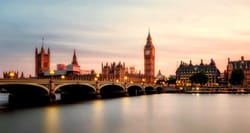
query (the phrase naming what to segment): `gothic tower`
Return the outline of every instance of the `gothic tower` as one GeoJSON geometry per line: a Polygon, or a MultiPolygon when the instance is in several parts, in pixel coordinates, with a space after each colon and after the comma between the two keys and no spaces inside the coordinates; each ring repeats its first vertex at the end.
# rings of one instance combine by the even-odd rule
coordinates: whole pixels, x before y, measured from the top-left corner
{"type": "Polygon", "coordinates": [[[152,42],[152,38],[151,37],[150,32],[149,30],[146,44],[144,48],[144,69],[145,81],[148,83],[153,83],[155,78],[155,50],[154,46],[152,42]]]}
{"type": "Polygon", "coordinates": [[[42,45],[40,53],[39,54],[37,47],[35,50],[35,76],[37,76],[37,77],[41,75],[43,73],[41,72],[49,71],[50,69],[50,51],[49,47],[47,53],[45,52],[44,47],[44,39],[42,39],[42,45]]]}
{"type": "Polygon", "coordinates": [[[80,71],[80,67],[78,63],[76,54],[76,50],[74,48],[74,51],[71,64],[70,63],[67,67],[67,72],[73,76],[75,75],[79,75],[81,70],[80,71]]]}
{"type": "Polygon", "coordinates": [[[78,63],[75,49],[74,48],[74,52],[72,60],[72,65],[79,66],[78,63]]]}

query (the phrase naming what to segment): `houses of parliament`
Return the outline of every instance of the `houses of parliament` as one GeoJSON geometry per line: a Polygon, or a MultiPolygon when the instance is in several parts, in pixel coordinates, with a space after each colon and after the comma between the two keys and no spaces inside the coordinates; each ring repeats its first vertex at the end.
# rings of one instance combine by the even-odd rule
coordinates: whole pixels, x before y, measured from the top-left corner
{"type": "MultiPolygon", "coordinates": [[[[98,78],[101,80],[118,81],[125,82],[123,81],[132,82],[137,82],[154,83],[155,79],[155,48],[153,44],[150,32],[150,30],[146,39],[146,43],[144,47],[144,74],[143,74],[139,71],[138,73],[134,67],[126,67],[125,63],[120,63],[122,62],[115,63],[115,62],[108,64],[107,62],[106,64],[101,66],[102,68],[101,73],[98,78]]],[[[53,76],[56,78],[60,78],[61,76],[65,77],[69,79],[74,79],[93,80],[97,74],[94,70],[81,70],[79,65],[78,64],[76,53],[76,49],[74,51],[71,63],[67,65],[63,64],[57,64],[57,69],[53,71],[53,76]]],[[[42,41],[42,46],[40,52],[36,47],[35,52],[35,76],[39,78],[46,78],[50,76],[51,76],[50,69],[51,71],[50,65],[51,55],[50,48],[48,48],[46,52],[44,46],[44,38],[42,41]]]]}

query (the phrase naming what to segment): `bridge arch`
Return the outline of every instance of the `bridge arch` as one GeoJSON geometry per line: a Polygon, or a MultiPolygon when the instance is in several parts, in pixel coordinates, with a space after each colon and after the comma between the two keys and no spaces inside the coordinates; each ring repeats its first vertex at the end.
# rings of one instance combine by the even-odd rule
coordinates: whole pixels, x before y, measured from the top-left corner
{"type": "Polygon", "coordinates": [[[80,86],[85,87],[83,86],[93,89],[93,91],[96,91],[96,89],[93,85],[86,83],[66,83],[58,85],[57,85],[54,90],[56,92],[57,91],[61,91],[59,90],[68,86],[77,86],[75,87],[80,86]]]}
{"type": "Polygon", "coordinates": [[[128,85],[127,91],[129,95],[129,96],[133,96],[142,95],[143,93],[143,88],[141,86],[137,85],[130,85],[129,87],[128,85]]]}
{"type": "Polygon", "coordinates": [[[49,89],[43,85],[38,84],[34,83],[1,83],[0,86],[0,88],[3,88],[8,92],[12,94],[28,94],[26,93],[33,94],[45,94],[49,95],[49,89]],[[34,89],[35,88],[37,89],[34,89]]]}
{"type": "Polygon", "coordinates": [[[164,87],[162,86],[156,86],[155,89],[157,92],[158,93],[163,93],[164,91],[164,87]]]}
{"type": "Polygon", "coordinates": [[[9,98],[8,100],[10,105],[18,105],[16,106],[25,105],[35,105],[47,103],[50,101],[49,90],[48,88],[42,85],[34,83],[1,83],[0,85],[0,89],[3,89],[9,93],[9,98]]]}
{"type": "Polygon", "coordinates": [[[61,95],[61,100],[69,101],[78,100],[86,99],[90,98],[94,98],[96,95],[96,88],[93,86],[89,84],[85,83],[79,83],[75,84],[69,83],[64,83],[66,84],[62,84],[57,86],[56,87],[54,91],[59,91],[61,95]]]}
{"type": "Polygon", "coordinates": [[[145,86],[145,93],[148,94],[155,94],[156,92],[156,91],[153,86],[145,86]]]}
{"type": "Polygon", "coordinates": [[[123,86],[119,84],[105,84],[101,86],[100,87],[100,93],[102,97],[103,98],[116,97],[120,97],[125,95],[125,90],[124,86],[123,86]]]}

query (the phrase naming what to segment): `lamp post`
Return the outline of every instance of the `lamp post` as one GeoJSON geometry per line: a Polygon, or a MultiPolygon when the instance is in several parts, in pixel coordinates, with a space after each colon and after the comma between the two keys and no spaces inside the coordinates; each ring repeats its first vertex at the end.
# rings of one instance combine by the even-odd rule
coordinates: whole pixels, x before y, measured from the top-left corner
{"type": "Polygon", "coordinates": [[[145,78],[142,78],[142,84],[146,83],[145,82],[145,78]]]}
{"type": "MultiPolygon", "coordinates": [[[[155,78],[154,82],[154,86],[156,86],[157,80],[155,78]]],[[[162,85],[162,81],[161,80],[160,85],[162,85]]]]}
{"type": "Polygon", "coordinates": [[[124,81],[126,84],[127,79],[128,81],[128,76],[124,76],[124,81]]]}
{"type": "Polygon", "coordinates": [[[54,86],[54,84],[53,77],[55,73],[54,70],[50,70],[49,75],[50,73],[49,87],[50,92],[50,96],[51,100],[55,100],[54,86]]]}
{"type": "Polygon", "coordinates": [[[100,75],[97,73],[95,76],[94,80],[96,84],[96,93],[99,94],[100,94],[99,87],[99,82],[98,82],[100,75]]]}
{"type": "Polygon", "coordinates": [[[142,87],[145,95],[145,90],[144,86],[145,80],[146,82],[145,78],[142,78],[142,87]]]}
{"type": "Polygon", "coordinates": [[[100,74],[98,72],[96,75],[96,78],[99,78],[100,76],[100,74]]]}
{"type": "Polygon", "coordinates": [[[54,70],[50,70],[49,72],[50,76],[51,81],[53,77],[53,76],[55,73],[55,71],[54,70]]]}
{"type": "Polygon", "coordinates": [[[125,76],[124,79],[124,81],[125,93],[127,93],[127,84],[128,76],[125,76]]]}

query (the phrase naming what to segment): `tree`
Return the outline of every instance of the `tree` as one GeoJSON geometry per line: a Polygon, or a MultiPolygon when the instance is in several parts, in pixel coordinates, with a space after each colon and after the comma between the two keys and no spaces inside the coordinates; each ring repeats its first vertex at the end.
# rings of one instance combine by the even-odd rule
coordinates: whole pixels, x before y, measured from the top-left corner
{"type": "Polygon", "coordinates": [[[242,85],[243,81],[245,77],[244,75],[244,71],[241,69],[234,69],[232,72],[231,76],[229,81],[230,81],[231,84],[236,85],[242,85]]]}
{"type": "Polygon", "coordinates": [[[202,71],[201,72],[194,74],[189,78],[191,81],[191,83],[201,83],[199,84],[203,85],[208,82],[208,76],[206,72],[202,71]]]}

